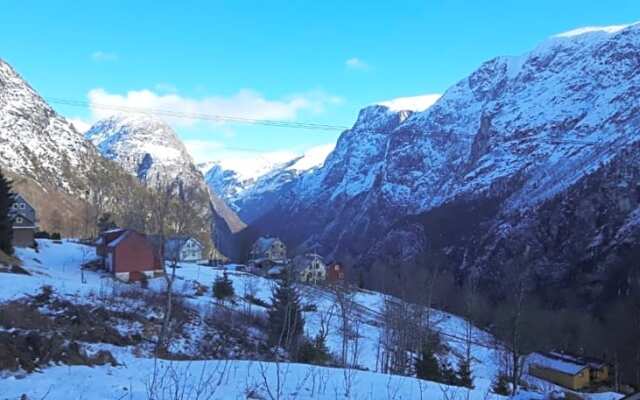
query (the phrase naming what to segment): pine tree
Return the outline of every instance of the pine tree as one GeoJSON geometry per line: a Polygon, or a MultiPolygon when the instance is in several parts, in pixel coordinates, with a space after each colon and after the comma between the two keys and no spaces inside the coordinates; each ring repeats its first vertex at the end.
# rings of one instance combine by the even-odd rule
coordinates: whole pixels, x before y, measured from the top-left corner
{"type": "Polygon", "coordinates": [[[470,359],[461,359],[458,365],[458,369],[456,373],[456,378],[459,385],[472,389],[474,388],[472,371],[471,370],[470,359]]]}
{"type": "Polygon", "coordinates": [[[100,232],[104,232],[117,227],[117,226],[113,220],[113,218],[112,214],[107,212],[99,216],[97,223],[100,232]]]}
{"type": "Polygon", "coordinates": [[[458,382],[456,372],[448,360],[445,360],[441,363],[440,368],[441,378],[440,382],[450,385],[458,385],[458,382]]]}
{"type": "Polygon", "coordinates": [[[268,313],[268,329],[270,344],[277,345],[290,349],[298,343],[303,334],[304,322],[302,315],[299,293],[293,285],[290,275],[285,273],[282,279],[272,293],[272,305],[268,313]]]}
{"type": "Polygon", "coordinates": [[[213,294],[216,299],[223,301],[228,298],[232,297],[235,293],[232,281],[228,278],[228,274],[225,272],[222,277],[218,276],[215,281],[213,285],[213,294]]]}
{"type": "Polygon", "coordinates": [[[12,218],[10,211],[14,201],[14,195],[11,190],[11,182],[5,178],[0,170],[0,250],[9,255],[13,254],[12,237],[13,239],[12,218]]]}
{"type": "Polygon", "coordinates": [[[492,391],[497,394],[505,396],[508,396],[510,393],[509,383],[509,379],[506,375],[501,373],[496,376],[492,385],[492,391]]]}
{"type": "Polygon", "coordinates": [[[415,369],[417,378],[432,381],[442,381],[442,373],[439,362],[435,355],[434,348],[429,342],[424,343],[418,356],[415,360],[415,369]]]}

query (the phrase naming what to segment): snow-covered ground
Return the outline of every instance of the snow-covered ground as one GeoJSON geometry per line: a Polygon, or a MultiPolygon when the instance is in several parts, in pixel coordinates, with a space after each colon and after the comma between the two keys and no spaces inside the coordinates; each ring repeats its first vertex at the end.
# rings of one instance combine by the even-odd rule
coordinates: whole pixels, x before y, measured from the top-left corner
{"type": "MultiPolygon", "coordinates": [[[[490,393],[491,382],[497,370],[495,352],[492,347],[493,339],[486,333],[474,328],[473,367],[475,389],[469,390],[418,380],[414,378],[388,375],[380,373],[378,344],[382,333],[379,320],[385,297],[376,292],[360,291],[354,293],[354,318],[358,323],[358,353],[350,346],[350,359],[364,371],[350,370],[286,363],[277,364],[257,361],[223,360],[156,362],[128,348],[102,344],[88,344],[90,350],[109,350],[122,366],[51,366],[39,373],[0,375],[0,400],[17,398],[25,392],[31,399],[43,398],[48,391],[48,400],[87,399],[146,399],[148,385],[154,374],[154,365],[161,370],[160,375],[172,375],[182,385],[191,386],[193,391],[206,383],[211,391],[215,386],[215,399],[251,398],[249,393],[256,393],[256,398],[270,398],[269,391],[277,398],[324,399],[348,398],[353,399],[441,399],[464,398],[474,399],[499,398],[490,393]],[[277,371],[280,371],[281,395],[277,397],[277,371]]],[[[76,303],[93,303],[106,296],[140,286],[116,281],[102,271],[81,271],[82,264],[96,257],[94,248],[67,241],[38,240],[39,252],[29,249],[17,249],[17,255],[31,275],[0,274],[0,302],[38,293],[45,284],[53,287],[56,294],[76,303]]],[[[341,349],[340,321],[334,293],[328,290],[307,286],[300,286],[303,304],[315,306],[315,311],[304,312],[306,336],[312,337],[320,331],[321,321],[329,316],[330,333],[326,345],[332,353],[339,354],[341,349]]],[[[195,295],[195,289],[199,284],[208,287],[225,271],[195,264],[181,264],[176,271],[177,280],[173,288],[194,309],[204,314],[215,304],[210,292],[200,296],[195,295]]],[[[247,303],[243,298],[249,294],[269,304],[274,281],[239,271],[226,271],[233,284],[236,296],[235,303],[227,306],[239,308],[253,307],[256,312],[265,311],[261,306],[247,303]]],[[[458,339],[464,336],[466,325],[464,319],[434,310],[433,318],[452,354],[463,354],[463,343],[458,339]]],[[[150,280],[149,290],[163,290],[164,278],[150,280]]],[[[176,381],[166,376],[164,386],[176,381]]],[[[599,400],[617,398],[599,396],[599,400]]],[[[155,396],[159,400],[169,397],[155,396]]]]}
{"type": "MultiPolygon", "coordinates": [[[[109,400],[120,399],[137,400],[148,399],[148,387],[155,386],[157,400],[174,399],[171,394],[177,387],[185,391],[184,399],[267,399],[271,398],[292,399],[431,399],[451,398],[470,399],[498,399],[502,397],[480,391],[452,387],[405,377],[379,374],[370,372],[321,367],[298,364],[216,360],[191,362],[170,362],[162,361],[155,364],[153,360],[134,358],[129,356],[122,367],[76,367],[54,366],[41,373],[35,373],[19,379],[14,377],[7,378],[2,382],[0,398],[15,399],[26,393],[30,399],[46,398],[50,400],[109,400]],[[198,391],[206,391],[214,395],[197,397],[198,391]],[[157,378],[154,385],[154,367],[157,378]]],[[[117,354],[121,359],[127,354],[117,354]]]]}

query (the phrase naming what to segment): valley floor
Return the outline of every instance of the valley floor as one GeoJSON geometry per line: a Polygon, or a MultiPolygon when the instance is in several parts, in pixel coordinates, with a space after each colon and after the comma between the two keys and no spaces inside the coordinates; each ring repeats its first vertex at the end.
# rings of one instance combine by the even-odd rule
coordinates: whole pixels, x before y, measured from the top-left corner
{"type": "MultiPolygon", "coordinates": [[[[382,334],[380,316],[385,297],[379,293],[360,291],[354,293],[353,317],[358,326],[358,346],[349,346],[349,358],[359,369],[343,369],[282,362],[253,361],[259,353],[246,352],[253,342],[258,349],[260,333],[250,329],[241,332],[245,337],[233,337],[227,348],[219,350],[216,357],[202,353],[202,343],[217,340],[219,335],[205,336],[206,316],[218,306],[210,292],[198,293],[198,288],[211,288],[213,282],[224,271],[193,264],[182,264],[176,271],[177,280],[173,289],[186,305],[190,315],[183,327],[183,334],[173,340],[170,347],[176,361],[159,361],[154,359],[148,343],[141,339],[138,346],[101,343],[83,343],[89,354],[95,354],[100,350],[109,350],[120,365],[80,366],[50,365],[35,372],[0,372],[0,400],[18,399],[25,393],[28,399],[66,400],[131,399],[177,399],[171,393],[182,392],[182,399],[384,399],[497,399],[502,398],[490,392],[491,383],[498,369],[494,340],[489,334],[474,328],[473,362],[474,390],[400,376],[381,373],[379,342],[382,334]]],[[[81,270],[81,265],[95,258],[94,248],[67,241],[60,242],[38,240],[39,250],[19,249],[17,255],[31,275],[23,275],[0,273],[0,304],[39,294],[44,286],[51,286],[55,295],[69,303],[107,309],[117,313],[138,310],[143,319],[119,322],[114,327],[125,336],[135,335],[144,338],[147,333],[144,319],[158,319],[158,313],[140,302],[143,291],[159,293],[164,290],[164,278],[151,279],[148,288],[116,281],[102,271],[81,270]]],[[[304,315],[306,336],[313,337],[321,328],[321,323],[329,318],[328,348],[331,353],[338,354],[342,345],[334,293],[323,288],[300,286],[303,304],[309,306],[304,315]]],[[[274,281],[245,273],[229,271],[235,290],[234,301],[223,307],[263,314],[266,310],[260,303],[269,304],[274,281]],[[248,295],[258,301],[246,301],[248,295]]],[[[451,363],[455,365],[464,348],[460,338],[464,336],[466,322],[461,318],[434,310],[432,317],[450,350],[451,363]]],[[[599,394],[592,399],[607,400],[620,398],[615,394],[599,394]]],[[[51,315],[59,312],[52,306],[45,305],[40,308],[51,315]]],[[[542,398],[539,394],[523,393],[521,399],[542,398]]]]}

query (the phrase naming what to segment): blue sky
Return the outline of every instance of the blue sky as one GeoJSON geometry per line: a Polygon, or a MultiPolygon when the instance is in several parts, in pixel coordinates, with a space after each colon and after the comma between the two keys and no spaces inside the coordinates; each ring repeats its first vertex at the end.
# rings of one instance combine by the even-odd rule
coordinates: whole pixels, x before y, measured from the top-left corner
{"type": "MultiPolygon", "coordinates": [[[[640,20],[640,2],[634,0],[608,1],[384,1],[127,1],[89,2],[63,1],[6,1],[1,2],[0,57],[12,64],[43,96],[135,106],[237,115],[244,117],[351,125],[361,107],[392,98],[442,92],[490,58],[498,55],[521,54],[551,35],[582,26],[623,24],[640,20]]],[[[227,148],[248,148],[263,152],[296,152],[335,141],[339,132],[320,132],[239,125],[170,120],[199,160],[229,157],[238,152],[227,148]]],[[[54,105],[64,116],[89,121],[104,115],[104,111],[54,105]]]]}

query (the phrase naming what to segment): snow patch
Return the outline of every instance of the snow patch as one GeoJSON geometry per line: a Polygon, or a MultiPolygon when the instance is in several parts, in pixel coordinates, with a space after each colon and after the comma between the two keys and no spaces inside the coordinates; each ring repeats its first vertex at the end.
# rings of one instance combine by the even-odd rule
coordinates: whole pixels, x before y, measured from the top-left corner
{"type": "Polygon", "coordinates": [[[425,95],[395,98],[391,100],[379,102],[378,104],[387,107],[391,111],[397,112],[402,111],[408,111],[421,112],[427,109],[437,102],[442,95],[440,94],[429,94],[425,95]]]}

